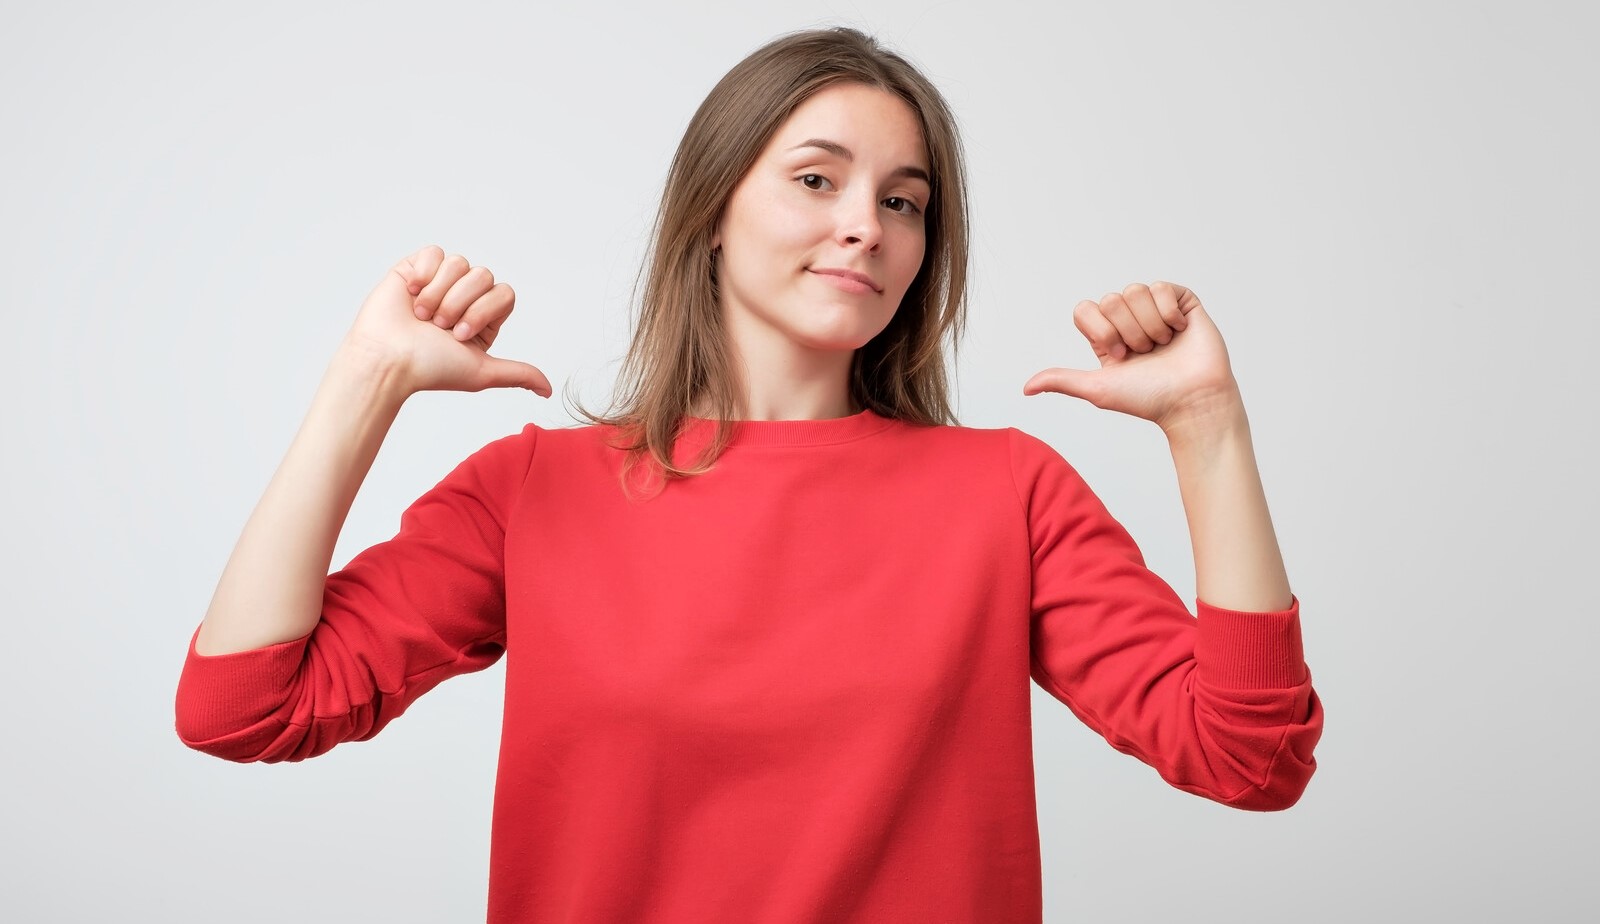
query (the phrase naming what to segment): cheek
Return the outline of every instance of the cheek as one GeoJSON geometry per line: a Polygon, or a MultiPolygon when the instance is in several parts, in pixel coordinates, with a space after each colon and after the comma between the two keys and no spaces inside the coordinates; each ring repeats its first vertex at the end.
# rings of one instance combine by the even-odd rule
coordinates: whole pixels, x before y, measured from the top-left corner
{"type": "Polygon", "coordinates": [[[748,232],[764,237],[780,237],[793,233],[792,228],[796,223],[808,220],[802,201],[798,201],[791,190],[775,183],[757,183],[746,189],[739,203],[740,207],[741,226],[748,232]]]}
{"type": "Polygon", "coordinates": [[[916,233],[903,249],[904,259],[897,268],[901,282],[902,288],[908,288],[918,273],[923,263],[926,251],[925,236],[916,233]]]}

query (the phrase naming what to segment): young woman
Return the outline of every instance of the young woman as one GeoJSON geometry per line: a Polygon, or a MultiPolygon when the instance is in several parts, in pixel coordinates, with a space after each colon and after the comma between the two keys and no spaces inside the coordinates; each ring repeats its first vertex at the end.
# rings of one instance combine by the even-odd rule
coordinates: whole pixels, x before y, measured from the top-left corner
{"type": "Polygon", "coordinates": [[[505,712],[493,823],[490,921],[1040,921],[1043,902],[1031,744],[1030,679],[1177,788],[1244,809],[1280,809],[1295,803],[1311,775],[1323,715],[1302,656],[1298,616],[1267,514],[1243,408],[1221,338],[1193,291],[1159,281],[1077,304],[1074,319],[1101,359],[1100,371],[1043,370],[1023,390],[1061,392],[1158,423],[1170,440],[1194,545],[1199,599],[1192,615],[1072,467],[1045,443],[1018,430],[956,427],[949,408],[942,342],[961,330],[967,241],[962,165],[955,125],[938,92],[909,64],[854,30],[823,30],[782,37],[743,60],[714,88],[689,125],[667,181],[633,342],[611,412],[569,429],[527,426],[478,450],[405,511],[399,533],[328,575],[333,544],[360,482],[404,399],[420,390],[519,386],[552,394],[537,368],[487,355],[515,297],[484,268],[430,246],[396,262],[361,307],[291,448],[246,527],[192,642],[177,694],[177,732],[187,745],[234,761],[300,760],[373,735],[439,681],[507,659],[505,712]]]}

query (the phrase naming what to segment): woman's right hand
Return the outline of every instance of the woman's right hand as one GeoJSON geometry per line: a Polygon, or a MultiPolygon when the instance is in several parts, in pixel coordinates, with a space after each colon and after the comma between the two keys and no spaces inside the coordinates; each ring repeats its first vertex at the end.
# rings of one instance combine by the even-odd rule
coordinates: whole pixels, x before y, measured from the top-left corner
{"type": "Polygon", "coordinates": [[[487,352],[514,306],[515,294],[506,283],[496,284],[487,267],[473,267],[459,254],[446,255],[438,245],[430,245],[396,262],[367,297],[346,339],[345,348],[359,351],[366,360],[375,360],[397,377],[398,385],[406,395],[425,390],[477,391],[495,387],[523,387],[549,398],[553,389],[544,374],[532,365],[489,356],[487,352]]]}

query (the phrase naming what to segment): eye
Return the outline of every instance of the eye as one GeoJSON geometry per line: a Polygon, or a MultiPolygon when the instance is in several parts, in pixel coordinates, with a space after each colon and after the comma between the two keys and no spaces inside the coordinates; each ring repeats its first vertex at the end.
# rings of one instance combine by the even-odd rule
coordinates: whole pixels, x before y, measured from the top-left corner
{"type": "Polygon", "coordinates": [[[818,190],[822,189],[824,184],[828,184],[828,181],[823,177],[817,174],[807,174],[799,177],[799,181],[809,189],[818,190]]]}
{"type": "Polygon", "coordinates": [[[890,197],[883,202],[892,210],[902,214],[911,215],[920,214],[921,210],[913,201],[902,197],[890,197]]]}

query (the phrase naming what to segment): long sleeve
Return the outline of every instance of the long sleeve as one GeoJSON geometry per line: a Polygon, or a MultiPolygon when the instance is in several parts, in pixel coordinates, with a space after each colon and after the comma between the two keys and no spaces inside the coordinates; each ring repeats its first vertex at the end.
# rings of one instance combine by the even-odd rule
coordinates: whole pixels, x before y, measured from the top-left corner
{"type": "Polygon", "coordinates": [[[530,423],[520,433],[502,437],[475,452],[405,510],[396,536],[366,549],[326,579],[321,620],[306,637],[254,650],[209,656],[196,653],[192,636],[176,694],[176,731],[187,746],[231,761],[295,761],[322,754],[341,742],[370,739],[424,693],[449,677],[486,668],[500,659],[505,647],[504,545],[507,522],[529,471],[539,429],[530,423]]]}
{"type": "Polygon", "coordinates": [[[1044,441],[1012,429],[1012,469],[1028,525],[1032,561],[1031,620],[1032,674],[1036,682],[1114,746],[1151,766],[1172,786],[1238,808],[1260,810],[1286,809],[1298,800],[1316,767],[1312,752],[1322,732],[1323,713],[1302,655],[1298,597],[1287,611],[1245,614],[1198,603],[1193,616],[1168,584],[1146,567],[1136,543],[1072,467],[1044,441]]]}

